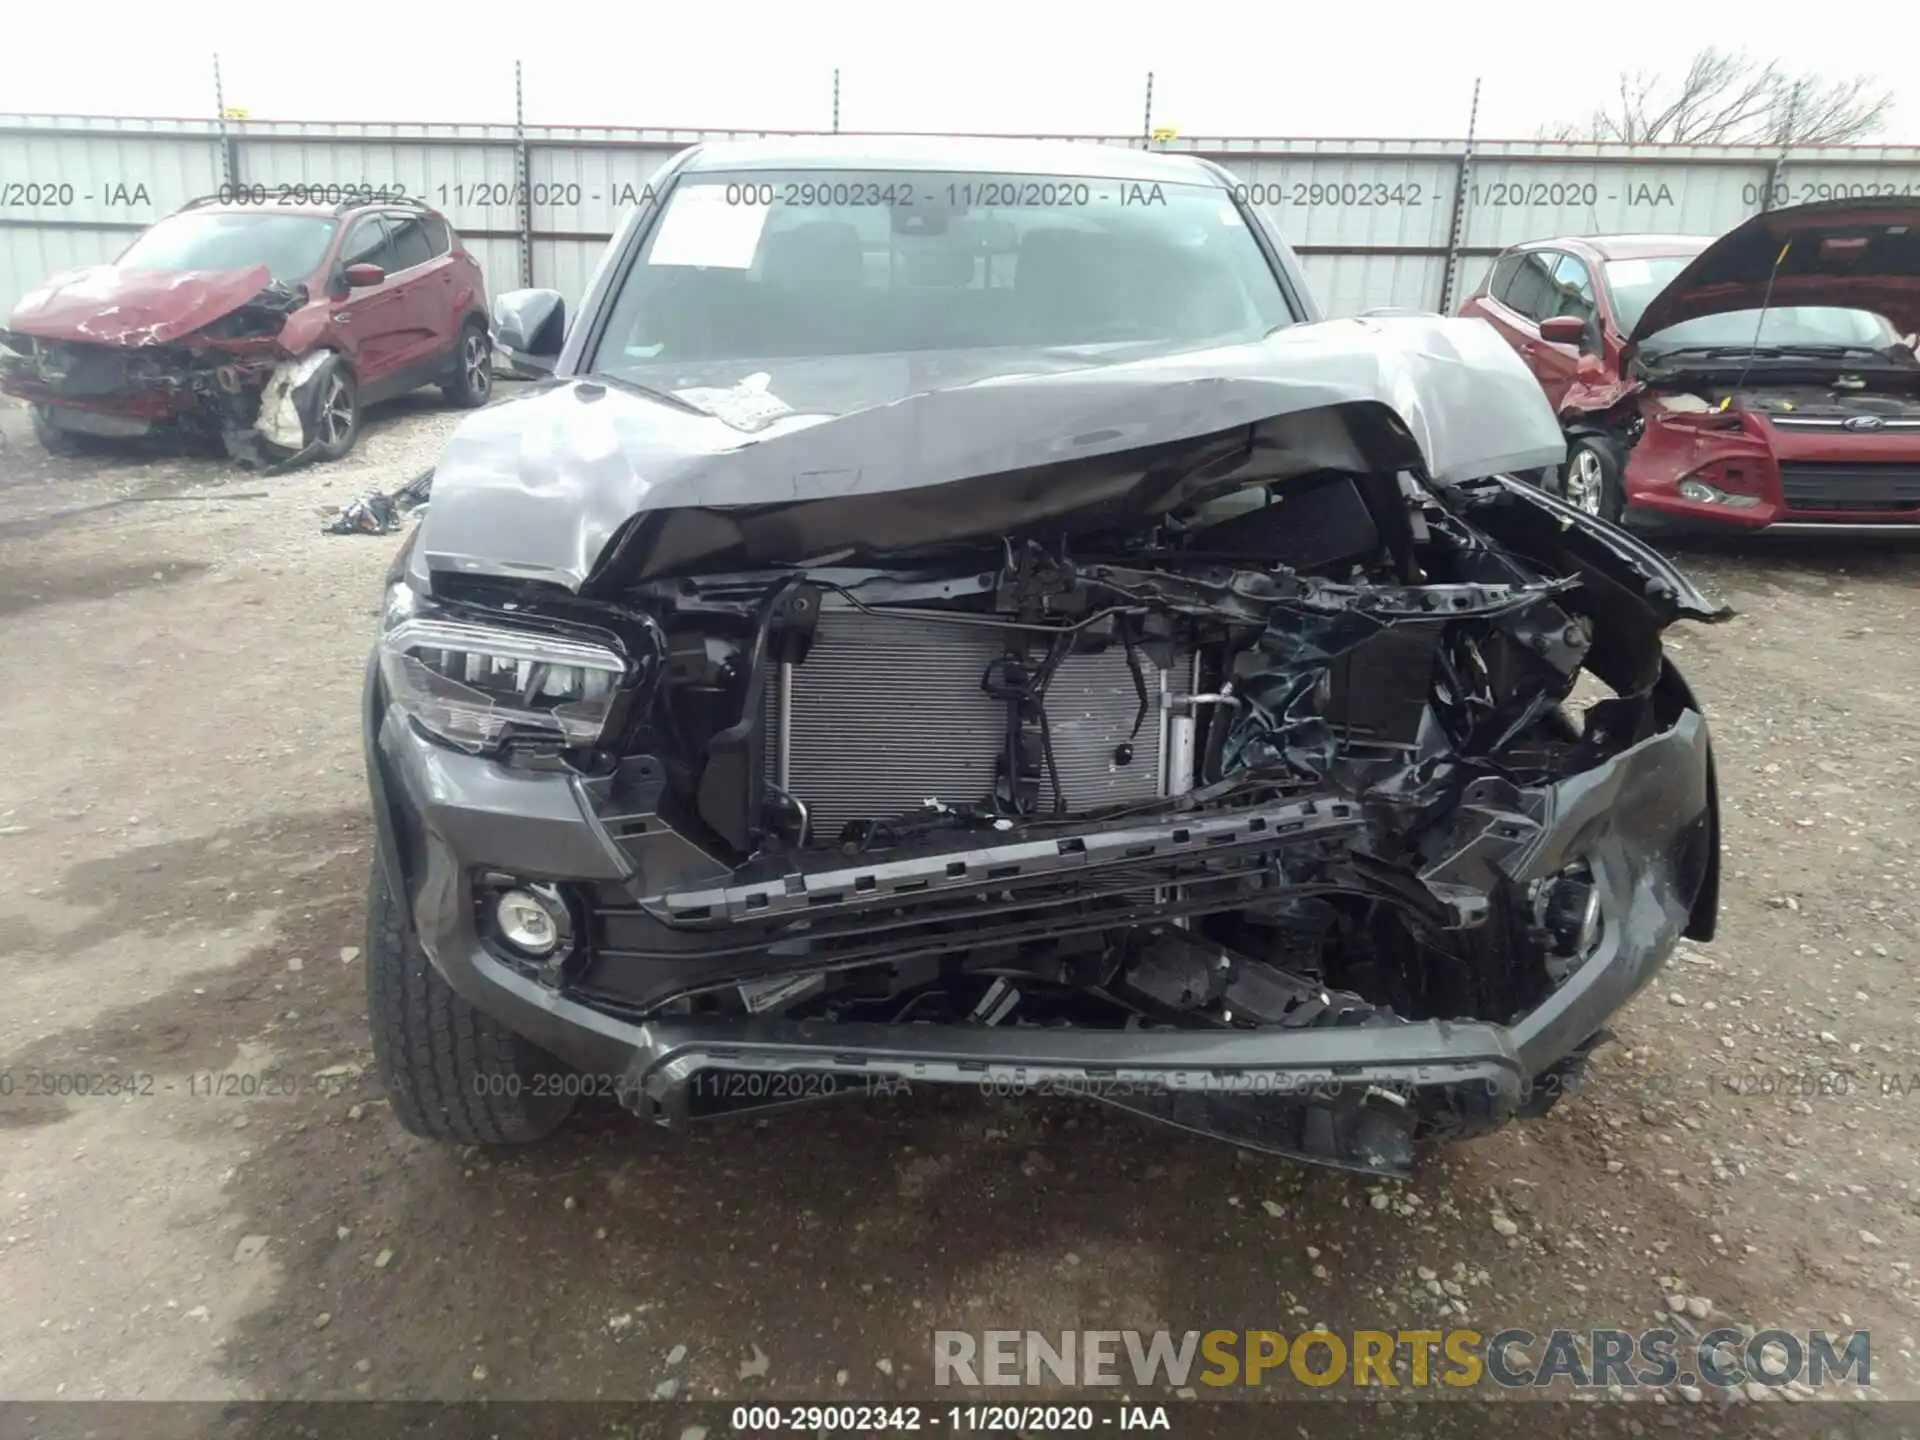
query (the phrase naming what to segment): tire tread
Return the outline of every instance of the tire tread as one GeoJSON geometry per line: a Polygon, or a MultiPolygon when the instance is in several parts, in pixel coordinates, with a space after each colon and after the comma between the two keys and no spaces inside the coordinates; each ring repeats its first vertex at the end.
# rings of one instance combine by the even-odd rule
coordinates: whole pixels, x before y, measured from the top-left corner
{"type": "Polygon", "coordinates": [[[368,913],[367,990],[376,1064],[397,1121],[411,1133],[435,1140],[484,1144],[524,1143],[544,1137],[563,1121],[572,1105],[560,1095],[533,1095],[528,1084],[537,1075],[562,1070],[559,1062],[465,1001],[434,968],[408,934],[402,913],[389,894],[381,858],[376,855],[369,887],[368,913]],[[493,1093],[497,1087],[480,1082],[509,1076],[522,1081],[519,1094],[493,1093]]]}

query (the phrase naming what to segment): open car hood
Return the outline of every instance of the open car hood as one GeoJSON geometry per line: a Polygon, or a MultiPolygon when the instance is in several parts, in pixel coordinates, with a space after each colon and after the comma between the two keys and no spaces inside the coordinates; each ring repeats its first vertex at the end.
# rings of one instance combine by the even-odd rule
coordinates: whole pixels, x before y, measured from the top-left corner
{"type": "Polygon", "coordinates": [[[271,277],[266,265],[230,270],[152,270],[103,265],[58,273],[22,298],[6,325],[11,332],[45,339],[121,345],[154,345],[174,342],[239,308],[269,285],[271,277]]]}
{"type": "Polygon", "coordinates": [[[1865,309],[1885,315],[1903,335],[1920,331],[1920,201],[1892,197],[1876,200],[1844,199],[1762,212],[1717,239],[1655,296],[1626,340],[1621,359],[1622,372],[1645,339],[1680,323],[1705,316],[1762,307],[1827,306],[1865,309]]]}
{"type": "Polygon", "coordinates": [[[838,551],[889,552],[1076,521],[1120,521],[1164,512],[1219,486],[1221,451],[1240,452],[1236,484],[1266,484],[1310,471],[1418,469],[1440,484],[1559,464],[1565,454],[1560,427],[1531,373],[1492,328],[1477,321],[1439,318],[1344,319],[1293,326],[1255,343],[1038,373],[1031,365],[900,396],[884,391],[782,414],[778,383],[702,392],[693,404],[586,377],[554,381],[466,418],[441,456],[415,553],[428,570],[546,581],[577,591],[608,569],[687,573],[710,563],[798,564],[838,551]]]}

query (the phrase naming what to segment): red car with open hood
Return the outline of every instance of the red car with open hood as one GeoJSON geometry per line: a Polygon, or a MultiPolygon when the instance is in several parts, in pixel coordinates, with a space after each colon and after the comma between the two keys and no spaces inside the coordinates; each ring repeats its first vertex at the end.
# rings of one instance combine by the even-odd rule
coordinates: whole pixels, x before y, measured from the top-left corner
{"type": "Polygon", "coordinates": [[[56,274],[22,299],[0,332],[0,390],[29,402],[42,445],[59,453],[86,436],[137,436],[164,430],[187,445],[260,465],[340,456],[355,442],[363,406],[430,384],[440,385],[453,403],[470,407],[487,399],[491,388],[490,340],[483,274],[443,216],[415,201],[354,201],[343,204],[225,203],[217,199],[194,202],[146,230],[114,263],[56,274]]]}
{"type": "Polygon", "coordinates": [[[1486,319],[1514,345],[1541,381],[1565,428],[1570,452],[1558,480],[1566,497],[1587,511],[1637,527],[1834,535],[1920,533],[1920,226],[1920,204],[1904,198],[1828,202],[1761,213],[1716,240],[1683,236],[1572,237],[1531,242],[1505,251],[1460,313],[1486,319]]]}

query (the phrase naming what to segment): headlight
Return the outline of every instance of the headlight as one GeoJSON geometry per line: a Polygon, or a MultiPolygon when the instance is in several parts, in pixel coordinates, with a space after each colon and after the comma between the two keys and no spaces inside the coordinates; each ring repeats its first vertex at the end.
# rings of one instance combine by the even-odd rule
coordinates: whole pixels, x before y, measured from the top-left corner
{"type": "Polygon", "coordinates": [[[391,701],[432,734],[469,753],[492,749],[511,736],[522,735],[577,747],[598,743],[632,665],[614,646],[535,629],[492,625],[445,615],[401,583],[391,587],[380,647],[381,670],[391,701]]]}

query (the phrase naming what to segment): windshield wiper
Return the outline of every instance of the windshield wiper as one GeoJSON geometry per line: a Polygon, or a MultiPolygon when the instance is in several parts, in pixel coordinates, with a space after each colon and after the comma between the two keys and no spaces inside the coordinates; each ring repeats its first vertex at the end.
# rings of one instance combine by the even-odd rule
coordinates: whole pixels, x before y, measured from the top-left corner
{"type": "Polygon", "coordinates": [[[580,379],[618,389],[626,393],[665,404],[689,414],[710,415],[709,411],[697,406],[674,394],[605,372],[595,370],[583,374],[580,379]]]}

